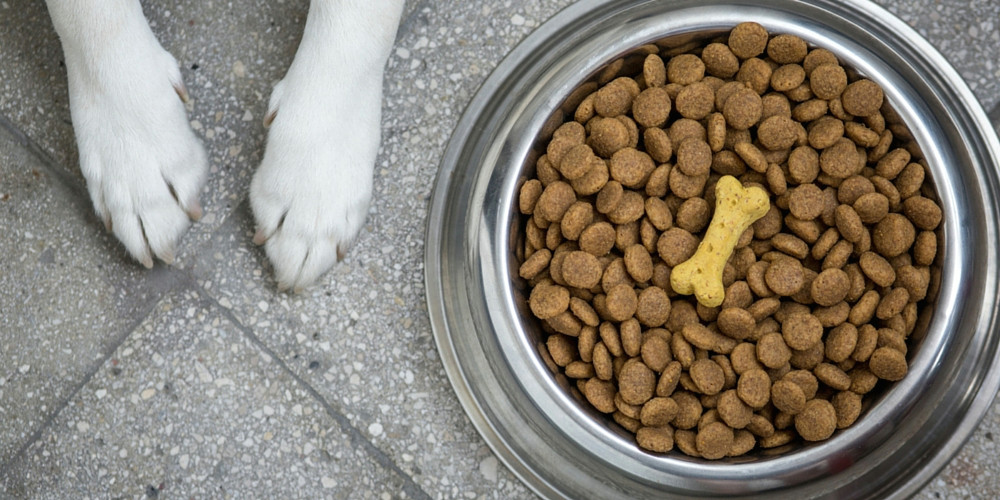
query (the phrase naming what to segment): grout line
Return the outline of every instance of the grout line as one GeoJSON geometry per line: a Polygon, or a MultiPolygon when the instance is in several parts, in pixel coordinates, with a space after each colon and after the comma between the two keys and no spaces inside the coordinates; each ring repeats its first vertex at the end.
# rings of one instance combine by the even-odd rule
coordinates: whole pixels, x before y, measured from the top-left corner
{"type": "MultiPolygon", "coordinates": [[[[209,291],[199,286],[196,279],[188,273],[182,273],[183,281],[187,288],[198,293],[203,297],[202,301],[219,310],[223,316],[237,328],[247,339],[264,353],[321,405],[324,410],[339,426],[342,432],[348,435],[352,445],[361,447],[383,468],[399,476],[404,483],[402,489],[409,498],[428,499],[432,498],[415,482],[411,476],[401,469],[389,455],[372,442],[339,411],[314,387],[296,372],[275,352],[248,327],[242,323],[232,310],[221,305],[209,291]]],[[[240,213],[242,202],[232,214],[240,213]]],[[[219,227],[224,227],[231,217],[219,227]]]]}
{"type": "Polygon", "coordinates": [[[26,149],[41,162],[46,171],[59,181],[62,185],[70,190],[76,195],[88,200],[89,207],[89,196],[83,184],[72,173],[53,158],[39,145],[18,128],[4,115],[0,113],[0,129],[7,131],[11,135],[13,140],[26,149]]]}
{"type": "Polygon", "coordinates": [[[61,401],[56,404],[43,421],[28,438],[8,460],[0,465],[0,476],[8,477],[12,466],[22,460],[30,447],[39,440],[44,432],[51,427],[54,421],[78,394],[108,362],[121,345],[130,337],[149,316],[163,297],[176,287],[181,282],[176,277],[177,273],[166,267],[158,266],[150,272],[145,282],[151,281],[165,286],[161,287],[151,287],[152,292],[146,302],[139,309],[134,321],[119,333],[102,353],[97,362],[93,363],[84,376],[61,401]]]}

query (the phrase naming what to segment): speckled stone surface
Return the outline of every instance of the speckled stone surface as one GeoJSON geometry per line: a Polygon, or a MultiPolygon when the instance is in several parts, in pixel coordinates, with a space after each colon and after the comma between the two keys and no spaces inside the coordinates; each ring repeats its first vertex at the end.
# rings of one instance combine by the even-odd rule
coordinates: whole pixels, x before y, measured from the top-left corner
{"type": "MultiPolygon", "coordinates": [[[[374,199],[363,235],[347,259],[301,295],[277,293],[263,252],[251,244],[252,224],[246,201],[246,188],[263,151],[265,132],[260,123],[272,84],[282,76],[294,53],[308,6],[307,0],[241,3],[237,10],[227,2],[142,2],[155,32],[180,63],[192,99],[188,113],[211,158],[212,171],[202,199],[207,215],[186,234],[176,265],[146,271],[130,261],[92,213],[79,172],[68,108],[60,47],[42,2],[0,1],[0,295],[0,477],[0,498],[245,498],[268,497],[353,498],[532,498],[532,493],[495,458],[464,414],[438,360],[425,305],[422,269],[427,202],[443,149],[464,107],[494,66],[517,42],[570,1],[426,0],[409,2],[386,73],[382,146],[376,165],[374,199]]],[[[993,0],[881,1],[949,57],[988,111],[1000,102],[1000,3],[993,0]]],[[[961,451],[917,498],[1000,498],[1000,405],[995,405],[961,451]]]]}

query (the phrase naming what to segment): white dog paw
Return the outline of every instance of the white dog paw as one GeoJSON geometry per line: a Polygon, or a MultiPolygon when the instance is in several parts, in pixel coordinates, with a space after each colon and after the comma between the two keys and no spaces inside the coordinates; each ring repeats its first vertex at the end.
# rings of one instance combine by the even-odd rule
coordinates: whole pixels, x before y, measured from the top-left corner
{"type": "Polygon", "coordinates": [[[364,224],[371,196],[373,167],[380,139],[381,74],[373,75],[372,81],[340,86],[322,84],[334,81],[320,72],[305,74],[289,71],[289,75],[275,88],[266,121],[272,121],[264,158],[251,183],[250,200],[257,227],[254,243],[265,245],[266,254],[272,263],[280,291],[291,288],[298,291],[309,285],[344,256],[364,224]]]}
{"type": "Polygon", "coordinates": [[[135,259],[148,268],[152,267],[154,256],[168,263],[172,262],[176,245],[192,220],[200,219],[202,211],[198,198],[207,174],[207,158],[201,143],[191,130],[182,101],[188,97],[176,62],[153,38],[116,52],[109,50],[111,57],[86,58],[71,50],[66,51],[72,117],[79,149],[81,169],[97,213],[135,259]]]}

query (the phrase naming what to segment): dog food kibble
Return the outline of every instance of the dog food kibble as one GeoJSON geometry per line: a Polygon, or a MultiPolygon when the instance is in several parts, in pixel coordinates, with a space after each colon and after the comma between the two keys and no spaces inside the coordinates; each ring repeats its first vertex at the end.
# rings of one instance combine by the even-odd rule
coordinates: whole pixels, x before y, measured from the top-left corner
{"type": "Polygon", "coordinates": [[[821,441],[860,419],[872,391],[906,376],[911,337],[927,300],[933,298],[943,216],[922,157],[901,139],[910,135],[897,122],[879,85],[842,66],[835,54],[790,34],[771,36],[763,26],[750,22],[734,26],[728,37],[665,52],[652,44],[610,66],[575,94],[569,116],[546,138],[533,172],[519,187],[516,210],[522,215],[516,275],[527,285],[527,308],[540,323],[545,340],[537,344],[547,365],[573,382],[586,403],[635,436],[637,446],[654,453],[679,453],[714,460],[801,441],[821,441]]]}

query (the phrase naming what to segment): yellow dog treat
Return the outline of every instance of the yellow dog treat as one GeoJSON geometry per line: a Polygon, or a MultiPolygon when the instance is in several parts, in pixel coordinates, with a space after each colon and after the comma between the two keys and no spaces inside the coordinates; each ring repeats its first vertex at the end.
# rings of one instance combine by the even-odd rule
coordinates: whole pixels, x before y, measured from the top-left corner
{"type": "Polygon", "coordinates": [[[675,292],[686,295],[694,294],[699,303],[707,307],[715,307],[720,305],[724,300],[723,270],[741,235],[751,224],[763,216],[769,209],[769,198],[764,190],[754,186],[744,189],[739,180],[732,176],[723,176],[716,184],[716,207],[714,215],[705,235],[696,252],[691,258],[675,267],[671,273],[671,285],[675,292]]]}

